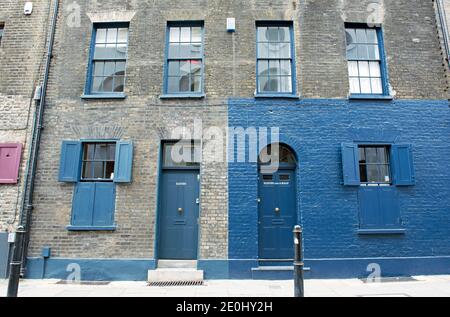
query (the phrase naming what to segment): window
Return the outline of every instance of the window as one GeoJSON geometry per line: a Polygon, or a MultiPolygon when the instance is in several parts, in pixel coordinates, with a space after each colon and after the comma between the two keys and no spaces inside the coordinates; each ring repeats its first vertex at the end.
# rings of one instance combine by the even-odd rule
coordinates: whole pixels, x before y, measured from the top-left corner
{"type": "Polygon", "coordinates": [[[196,23],[182,24],[170,23],[168,27],[168,38],[167,57],[165,91],[166,94],[201,94],[203,91],[203,67],[204,63],[203,56],[203,23],[194,22],[196,23]]]}
{"type": "Polygon", "coordinates": [[[163,147],[164,147],[163,156],[163,162],[164,168],[180,168],[197,167],[200,165],[201,157],[201,148],[199,143],[193,142],[185,142],[181,141],[177,143],[165,143],[163,147]]]}
{"type": "Polygon", "coordinates": [[[113,181],[114,177],[116,143],[85,143],[83,146],[82,175],[82,181],[113,181]]]}
{"type": "Polygon", "coordinates": [[[4,29],[4,24],[2,23],[0,23],[0,46],[2,41],[4,29]]]}
{"type": "Polygon", "coordinates": [[[388,93],[386,87],[386,79],[384,75],[384,66],[381,30],[380,28],[346,27],[347,54],[350,89],[351,94],[383,95],[388,93]]]}
{"type": "Polygon", "coordinates": [[[293,85],[293,74],[294,70],[293,65],[293,50],[292,27],[292,23],[284,23],[276,24],[270,23],[266,24],[258,23],[257,28],[257,94],[286,94],[290,95],[294,94],[293,85]]]}
{"type": "Polygon", "coordinates": [[[73,196],[71,225],[66,228],[73,231],[96,231],[115,230],[114,218],[116,191],[116,183],[131,183],[133,156],[133,145],[132,141],[100,142],[62,141],[59,177],[59,182],[72,183],[76,184],[73,196]]]}
{"type": "Polygon", "coordinates": [[[369,183],[390,184],[391,182],[390,162],[389,151],[389,147],[385,146],[359,146],[359,159],[360,181],[363,183],[369,183]]]}
{"type": "Polygon", "coordinates": [[[93,40],[91,50],[91,57],[88,80],[86,90],[88,94],[123,94],[124,90],[126,74],[125,70],[126,68],[128,41],[128,24],[120,24],[110,25],[98,24],[94,25],[93,40]]]}

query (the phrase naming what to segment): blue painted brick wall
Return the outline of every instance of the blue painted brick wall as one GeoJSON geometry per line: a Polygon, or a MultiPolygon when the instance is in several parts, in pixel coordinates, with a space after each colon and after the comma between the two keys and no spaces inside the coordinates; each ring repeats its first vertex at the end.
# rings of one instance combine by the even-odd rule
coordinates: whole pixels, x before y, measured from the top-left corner
{"type": "MultiPolygon", "coordinates": [[[[280,127],[280,141],[289,145],[295,150],[299,158],[298,181],[299,218],[304,228],[305,255],[307,259],[345,258],[450,256],[450,170],[448,160],[450,156],[450,110],[447,101],[425,100],[399,100],[388,102],[373,101],[323,100],[229,100],[229,126],[234,127],[280,127]],[[407,230],[405,235],[395,236],[361,236],[356,233],[359,226],[357,188],[342,186],[342,172],[340,146],[342,142],[383,140],[399,143],[409,143],[413,145],[413,154],[417,185],[412,187],[399,188],[402,223],[407,230]]],[[[257,259],[257,164],[229,163],[229,259],[257,259]]]]}

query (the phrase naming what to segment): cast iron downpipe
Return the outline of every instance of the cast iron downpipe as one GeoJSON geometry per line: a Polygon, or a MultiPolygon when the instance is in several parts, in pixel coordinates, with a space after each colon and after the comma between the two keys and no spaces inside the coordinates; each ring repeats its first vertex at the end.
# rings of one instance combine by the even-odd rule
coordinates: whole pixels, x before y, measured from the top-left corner
{"type": "Polygon", "coordinates": [[[32,139],[30,143],[30,159],[32,160],[27,162],[25,186],[23,191],[24,195],[20,213],[19,225],[16,234],[13,253],[13,258],[10,265],[10,272],[7,295],[9,297],[17,297],[20,277],[22,267],[22,274],[26,266],[26,261],[30,236],[30,232],[31,216],[33,208],[33,201],[34,187],[39,150],[40,143],[43,126],[43,118],[45,107],[47,88],[50,68],[53,51],[54,40],[59,6],[59,0],[55,0],[51,27],[47,50],[46,61],[40,99],[34,120],[32,131],[32,139]]]}
{"type": "Polygon", "coordinates": [[[446,21],[446,16],[444,6],[442,0],[436,0],[436,5],[438,10],[439,20],[442,30],[443,37],[446,53],[447,62],[450,67],[450,51],[449,34],[448,25],[446,21]]]}

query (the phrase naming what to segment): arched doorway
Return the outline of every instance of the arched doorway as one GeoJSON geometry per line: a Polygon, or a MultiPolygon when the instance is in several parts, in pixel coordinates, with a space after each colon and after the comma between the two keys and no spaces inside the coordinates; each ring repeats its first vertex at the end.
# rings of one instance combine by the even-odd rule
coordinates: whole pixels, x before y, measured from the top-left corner
{"type": "Polygon", "coordinates": [[[293,259],[293,245],[292,232],[293,228],[297,223],[297,204],[296,173],[297,161],[293,152],[288,146],[281,144],[272,144],[262,151],[259,158],[259,238],[259,261],[272,260],[284,260],[289,261],[293,259]],[[268,167],[273,165],[276,159],[278,168],[274,169],[268,167]]]}

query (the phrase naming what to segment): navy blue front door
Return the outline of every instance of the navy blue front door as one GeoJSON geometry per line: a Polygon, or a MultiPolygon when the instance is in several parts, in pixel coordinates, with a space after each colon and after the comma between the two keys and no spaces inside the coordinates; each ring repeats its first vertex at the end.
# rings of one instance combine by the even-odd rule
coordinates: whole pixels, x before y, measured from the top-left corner
{"type": "Polygon", "coordinates": [[[295,177],[295,170],[280,170],[272,174],[259,174],[259,258],[262,260],[278,260],[283,259],[288,260],[293,259],[294,255],[293,244],[293,236],[292,232],[297,220],[296,184],[295,177]]]}
{"type": "Polygon", "coordinates": [[[161,208],[160,225],[159,258],[163,259],[182,260],[197,260],[198,234],[199,200],[199,170],[167,170],[163,172],[161,191],[161,208]]]}

